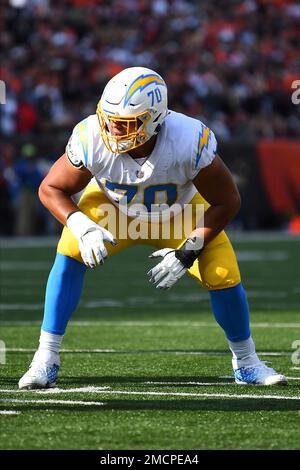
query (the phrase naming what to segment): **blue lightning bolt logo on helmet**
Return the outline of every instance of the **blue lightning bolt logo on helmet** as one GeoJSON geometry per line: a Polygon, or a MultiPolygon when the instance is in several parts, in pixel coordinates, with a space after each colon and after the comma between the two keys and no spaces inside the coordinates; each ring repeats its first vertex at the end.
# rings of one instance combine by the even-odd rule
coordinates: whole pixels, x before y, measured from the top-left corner
{"type": "Polygon", "coordinates": [[[124,106],[123,104],[124,108],[133,96],[139,89],[141,93],[147,86],[151,85],[156,84],[154,85],[167,86],[162,78],[155,74],[149,74],[147,75],[142,75],[135,79],[133,83],[131,84],[126,93],[124,100],[124,106]]]}

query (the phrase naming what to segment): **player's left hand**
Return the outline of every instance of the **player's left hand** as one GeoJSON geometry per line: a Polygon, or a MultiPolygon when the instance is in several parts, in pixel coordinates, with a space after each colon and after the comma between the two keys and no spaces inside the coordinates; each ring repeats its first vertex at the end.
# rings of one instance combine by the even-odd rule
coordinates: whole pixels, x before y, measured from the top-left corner
{"type": "Polygon", "coordinates": [[[153,258],[163,257],[163,260],[153,268],[148,271],[149,281],[156,285],[156,288],[161,289],[168,289],[172,287],[185,273],[187,269],[175,255],[175,250],[170,248],[165,248],[154,252],[148,257],[153,258]]]}

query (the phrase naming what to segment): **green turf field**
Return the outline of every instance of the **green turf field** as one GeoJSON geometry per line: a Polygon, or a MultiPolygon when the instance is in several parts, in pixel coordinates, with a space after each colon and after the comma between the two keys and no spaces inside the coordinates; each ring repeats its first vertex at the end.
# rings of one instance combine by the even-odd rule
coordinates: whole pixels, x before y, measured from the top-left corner
{"type": "Polygon", "coordinates": [[[252,332],[262,358],[290,378],[288,387],[235,386],[231,377],[231,360],[223,334],[211,315],[208,294],[186,276],[169,292],[156,291],[146,278],[146,272],[153,263],[146,259],[151,249],[141,247],[125,252],[107,261],[104,266],[88,273],[81,303],[69,327],[63,344],[62,365],[57,390],[18,392],[17,382],[26,369],[37,345],[42,311],[45,283],[54,255],[54,247],[14,245],[1,242],[1,327],[0,338],[6,345],[6,364],[0,364],[0,449],[300,449],[300,239],[255,240],[234,242],[252,312],[252,332]]]}

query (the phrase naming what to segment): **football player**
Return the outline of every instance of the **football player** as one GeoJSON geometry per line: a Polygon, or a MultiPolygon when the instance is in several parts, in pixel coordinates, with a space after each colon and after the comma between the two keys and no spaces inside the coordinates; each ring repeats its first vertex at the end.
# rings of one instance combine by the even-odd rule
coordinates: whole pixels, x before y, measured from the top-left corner
{"type": "MultiPolygon", "coordinates": [[[[169,289],[186,273],[190,274],[200,285],[209,291],[214,317],[224,331],[232,354],[232,362],[236,384],[287,384],[287,378],[261,362],[256,353],[249,326],[249,309],[234,251],[224,229],[240,209],[240,195],[229,171],[217,153],[217,143],[214,133],[201,121],[167,109],[167,85],[156,71],[140,67],[131,67],[120,72],[108,82],[99,101],[96,112],[75,126],[64,155],[56,161],[40,186],[39,197],[46,208],[65,226],[58,245],[56,258],[47,282],[44,315],[38,348],[28,370],[19,381],[19,389],[45,388],[55,386],[60,364],[59,351],[68,322],[80,299],[86,269],[101,265],[107,257],[129,246],[139,243],[151,244],[159,248],[151,256],[159,262],[148,272],[149,280],[159,289],[169,289]],[[124,209],[129,221],[141,218],[144,224],[165,224],[165,218],[151,220],[152,213],[158,215],[175,206],[183,211],[188,203],[192,208],[204,204],[205,213],[200,224],[191,216],[194,224],[190,234],[179,238],[174,236],[139,239],[129,236],[116,240],[124,209]],[[113,208],[116,215],[115,233],[104,227],[102,206],[113,208]],[[83,194],[77,206],[72,196],[83,190],[83,194]]],[[[169,224],[175,229],[175,216],[169,211],[169,224]]]]}

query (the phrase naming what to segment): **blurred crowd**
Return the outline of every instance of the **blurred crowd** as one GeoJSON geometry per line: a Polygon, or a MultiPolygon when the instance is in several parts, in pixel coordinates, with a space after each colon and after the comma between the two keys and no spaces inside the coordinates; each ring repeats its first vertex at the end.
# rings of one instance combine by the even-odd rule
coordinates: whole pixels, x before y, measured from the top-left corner
{"type": "Polygon", "coordinates": [[[291,102],[291,83],[300,77],[300,2],[295,0],[70,0],[10,0],[0,19],[1,77],[7,85],[7,105],[1,108],[1,133],[6,134],[37,132],[53,132],[60,128],[70,128],[81,118],[94,111],[104,85],[112,75],[127,66],[140,65],[156,69],[165,79],[169,87],[170,107],[203,119],[224,139],[284,136],[300,136],[300,109],[291,102]],[[22,5],[18,9],[10,5],[22,5]]]}
{"type": "Polygon", "coordinates": [[[16,153],[16,148],[12,143],[6,142],[1,145],[0,178],[0,236],[23,236],[47,234],[54,234],[58,232],[59,228],[59,224],[42,205],[39,201],[38,196],[38,189],[41,182],[48,171],[52,162],[47,159],[40,157],[36,146],[29,143],[21,145],[18,153],[16,153]]]}
{"type": "MultiPolygon", "coordinates": [[[[300,1],[293,0],[50,0],[7,0],[0,16],[0,78],[6,83],[6,105],[0,105],[0,134],[7,140],[15,136],[30,140],[34,136],[48,136],[65,139],[79,120],[95,112],[96,104],[108,79],[124,67],[140,65],[155,69],[164,77],[168,85],[171,108],[199,118],[209,125],[222,141],[243,140],[253,141],[258,138],[300,137],[300,107],[292,103],[292,83],[300,78],[300,1]]],[[[14,159],[23,157],[21,147],[15,153],[14,159]]],[[[3,188],[7,173],[7,169],[1,175],[3,188]]],[[[25,157],[27,163],[37,158],[25,157]]],[[[2,167],[7,165],[2,159],[2,167]]]]}

